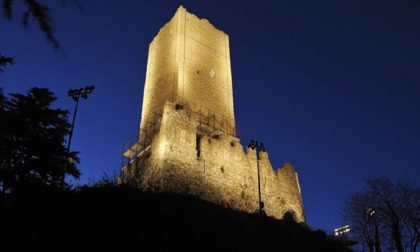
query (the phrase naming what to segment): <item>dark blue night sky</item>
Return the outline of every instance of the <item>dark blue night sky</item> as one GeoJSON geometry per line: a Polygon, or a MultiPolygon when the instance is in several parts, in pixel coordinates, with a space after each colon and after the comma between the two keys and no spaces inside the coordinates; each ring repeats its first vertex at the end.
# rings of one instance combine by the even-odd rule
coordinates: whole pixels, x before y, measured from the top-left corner
{"type": "Polygon", "coordinates": [[[77,183],[84,183],[119,170],[124,142],[135,135],[139,124],[147,59],[148,45],[163,24],[170,20],[180,3],[195,15],[207,19],[230,36],[230,41],[236,118],[243,146],[252,138],[264,141],[274,167],[280,167],[285,162],[292,162],[299,174],[308,223],[315,228],[322,228],[328,232],[342,224],[339,213],[346,196],[361,189],[366,178],[385,177],[406,180],[419,185],[420,167],[420,0],[366,1],[315,1],[311,0],[283,1],[172,1],[166,0],[142,1],[80,0],[84,11],[71,4],[62,9],[59,1],[50,0],[49,4],[64,53],[56,53],[33,22],[27,31],[20,24],[21,7],[17,3],[13,22],[0,21],[0,53],[16,57],[17,64],[8,68],[0,77],[0,85],[6,93],[23,92],[32,86],[47,87],[53,90],[59,98],[55,105],[72,110],[74,103],[67,96],[67,90],[92,84],[96,86],[95,92],[80,104],[72,149],[80,151],[82,178],[77,183]]]}

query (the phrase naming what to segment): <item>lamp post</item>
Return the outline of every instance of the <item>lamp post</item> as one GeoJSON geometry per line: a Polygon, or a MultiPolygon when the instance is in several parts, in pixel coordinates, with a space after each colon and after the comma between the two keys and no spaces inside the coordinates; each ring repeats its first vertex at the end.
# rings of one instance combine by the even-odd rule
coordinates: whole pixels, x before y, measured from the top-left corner
{"type": "Polygon", "coordinates": [[[74,128],[76,116],[77,114],[78,106],[80,98],[81,96],[83,99],[87,99],[88,95],[89,94],[93,92],[94,88],[94,87],[92,84],[91,86],[87,86],[83,88],[75,89],[70,89],[68,92],[68,96],[72,98],[76,103],[73,115],[72,123],[71,127],[67,149],[67,153],[69,153],[70,149],[71,142],[74,128]]]}
{"type": "MultiPolygon", "coordinates": [[[[67,147],[67,155],[69,155],[70,151],[71,141],[72,139],[75,122],[76,116],[77,114],[80,97],[84,98],[82,99],[87,99],[88,95],[88,94],[92,93],[94,89],[95,89],[93,85],[91,85],[83,88],[75,89],[70,89],[68,92],[68,96],[72,98],[76,103],[73,115],[70,133],[68,142],[67,147]]],[[[62,178],[62,185],[64,185],[65,173],[65,171],[62,178]]]]}
{"type": "Polygon", "coordinates": [[[263,214],[264,204],[261,200],[260,178],[260,172],[259,161],[260,157],[259,152],[261,151],[265,152],[266,151],[262,142],[259,142],[255,140],[250,140],[252,141],[248,144],[248,148],[255,149],[256,151],[257,168],[258,174],[258,191],[259,209],[259,214],[263,214]]]}

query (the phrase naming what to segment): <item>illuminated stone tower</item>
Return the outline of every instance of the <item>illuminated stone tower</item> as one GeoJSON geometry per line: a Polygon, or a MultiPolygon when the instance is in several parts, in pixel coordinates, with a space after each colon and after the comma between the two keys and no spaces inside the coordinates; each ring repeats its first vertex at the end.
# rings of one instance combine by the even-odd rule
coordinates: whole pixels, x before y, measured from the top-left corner
{"type": "MultiPolygon", "coordinates": [[[[187,11],[181,6],[170,21],[161,28],[158,34],[150,44],[143,101],[142,116],[138,141],[123,154],[129,160],[122,170],[120,182],[131,184],[146,190],[173,192],[184,194],[192,194],[209,201],[247,212],[256,212],[258,208],[258,179],[255,150],[250,149],[244,150],[236,133],[233,103],[231,65],[230,58],[229,39],[227,35],[216,28],[205,19],[200,19],[187,11]]],[[[298,177],[293,167],[286,163],[282,169],[273,170],[267,153],[260,153],[261,197],[265,205],[265,212],[269,215],[281,219],[286,212],[291,212],[299,222],[305,220],[298,177]]]]}
{"type": "Polygon", "coordinates": [[[205,19],[200,19],[180,7],[172,18],[160,31],[150,44],[143,102],[141,129],[147,129],[147,123],[152,121],[155,113],[162,113],[165,102],[180,99],[192,102],[202,109],[213,113],[219,121],[223,120],[224,127],[235,134],[235,122],[234,118],[229,38],[225,33],[217,29],[205,19]]]}

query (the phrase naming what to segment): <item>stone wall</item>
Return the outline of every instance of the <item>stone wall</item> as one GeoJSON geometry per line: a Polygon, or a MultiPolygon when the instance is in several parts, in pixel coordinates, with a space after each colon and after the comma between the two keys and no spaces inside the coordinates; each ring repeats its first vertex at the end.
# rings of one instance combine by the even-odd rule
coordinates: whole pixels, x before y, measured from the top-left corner
{"type": "MultiPolygon", "coordinates": [[[[122,179],[126,182],[135,180],[136,185],[146,190],[150,190],[174,192],[185,194],[192,194],[209,201],[228,206],[232,208],[252,213],[258,211],[258,199],[256,153],[251,149],[244,150],[238,138],[225,134],[215,136],[200,129],[199,124],[199,119],[184,109],[176,109],[176,104],[167,102],[163,114],[160,128],[147,152],[140,156],[130,168],[125,168],[122,179]]],[[[300,190],[296,173],[290,164],[285,164],[283,168],[274,171],[272,167],[267,153],[261,153],[260,157],[261,183],[262,200],[265,204],[265,210],[267,214],[276,218],[282,218],[285,212],[292,211],[298,221],[305,221],[300,190]]]]}
{"type": "Polygon", "coordinates": [[[142,117],[140,128],[146,130],[151,126],[149,124],[154,122],[155,113],[162,114],[164,103],[172,98],[175,93],[177,82],[177,78],[175,70],[177,66],[175,58],[176,50],[176,33],[171,31],[176,28],[176,23],[172,20],[160,29],[159,33],[152,42],[149,47],[144,94],[143,100],[142,117]]]}

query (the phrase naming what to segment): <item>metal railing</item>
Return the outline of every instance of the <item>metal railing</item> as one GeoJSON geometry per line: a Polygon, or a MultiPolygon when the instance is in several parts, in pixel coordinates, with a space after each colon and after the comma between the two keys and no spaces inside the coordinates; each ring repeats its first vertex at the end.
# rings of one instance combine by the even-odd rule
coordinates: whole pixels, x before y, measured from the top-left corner
{"type": "MultiPolygon", "coordinates": [[[[236,127],[232,125],[228,118],[224,117],[217,113],[209,109],[203,107],[182,97],[175,97],[169,100],[174,105],[176,109],[182,110],[191,118],[198,122],[198,130],[208,134],[212,137],[218,136],[222,134],[231,135],[229,136],[237,137],[237,131],[236,127]]],[[[136,159],[151,145],[154,136],[159,129],[162,116],[163,115],[155,112],[152,118],[143,124],[145,128],[140,128],[138,135],[129,139],[125,145],[123,156],[125,158],[122,162],[122,168],[136,159]]]]}

